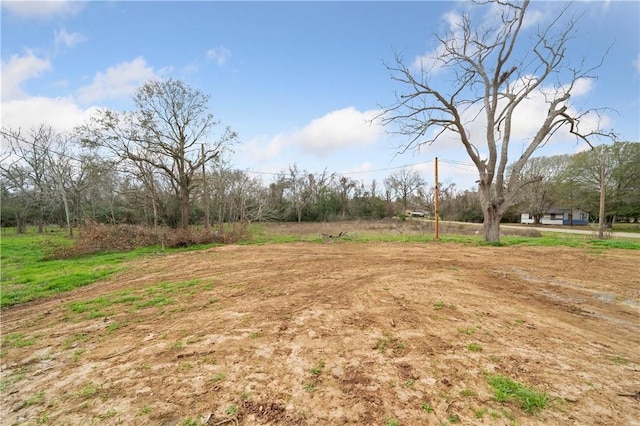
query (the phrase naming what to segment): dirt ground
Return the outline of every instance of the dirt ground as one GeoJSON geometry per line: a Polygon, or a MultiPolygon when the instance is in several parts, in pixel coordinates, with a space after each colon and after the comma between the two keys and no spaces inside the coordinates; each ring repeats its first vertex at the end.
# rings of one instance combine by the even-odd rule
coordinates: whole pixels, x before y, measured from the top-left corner
{"type": "Polygon", "coordinates": [[[475,247],[449,243],[356,243],[329,239],[324,243],[303,243],[224,246],[196,252],[154,256],[135,262],[132,268],[109,279],[54,298],[2,311],[3,355],[1,359],[2,389],[1,424],[246,425],[390,425],[488,424],[493,425],[640,425],[640,401],[631,395],[640,389],[640,254],[634,251],[523,247],[475,247]],[[550,395],[547,407],[532,415],[522,410],[516,402],[496,402],[486,377],[498,373],[550,395]]]}

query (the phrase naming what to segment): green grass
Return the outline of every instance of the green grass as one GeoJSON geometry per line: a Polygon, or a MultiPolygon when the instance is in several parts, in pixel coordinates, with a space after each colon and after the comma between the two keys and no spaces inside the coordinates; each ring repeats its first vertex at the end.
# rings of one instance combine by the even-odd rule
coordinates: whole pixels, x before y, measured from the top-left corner
{"type": "MultiPolygon", "coordinates": [[[[28,234],[18,235],[4,229],[0,243],[0,309],[75,289],[90,284],[127,268],[127,262],[156,252],[158,247],[149,247],[126,252],[111,252],[58,260],[46,260],[46,248],[69,245],[73,242],[62,231],[37,234],[30,230],[28,234]]],[[[348,231],[346,236],[331,241],[342,243],[393,242],[438,244],[451,243],[476,246],[489,245],[502,247],[517,245],[554,247],[559,246],[592,249],[600,251],[610,249],[640,250],[640,240],[618,239],[597,240],[591,235],[579,235],[543,232],[541,237],[503,236],[498,244],[484,243],[481,235],[440,234],[440,242],[434,242],[432,233],[420,231],[396,232],[397,224],[390,223],[386,228],[368,229],[369,225],[365,222],[360,230],[348,231]]],[[[297,228],[292,224],[252,224],[250,232],[251,238],[239,244],[291,243],[296,242],[327,243],[315,224],[309,224],[308,228],[297,228]]],[[[173,303],[170,297],[159,298],[155,300],[137,301],[142,309],[148,302],[150,307],[173,303]]],[[[189,295],[201,284],[196,280],[182,282],[180,287],[171,284],[174,291],[186,288],[189,295]]],[[[210,244],[179,249],[164,250],[167,253],[196,250],[211,247],[210,244]]],[[[105,316],[106,312],[99,310],[93,310],[95,317],[105,316]]],[[[336,224],[335,228],[357,226],[353,224],[336,224]]],[[[444,305],[439,302],[434,305],[435,310],[443,309],[444,305]]]]}
{"type": "Polygon", "coordinates": [[[46,260],[46,248],[56,244],[67,245],[71,243],[68,238],[59,234],[48,234],[44,235],[32,234],[19,235],[9,234],[3,234],[0,243],[1,276],[0,283],[0,307],[6,307],[53,295],[87,285],[112,274],[125,269],[124,263],[129,260],[141,257],[153,252],[153,248],[141,249],[125,253],[109,253],[79,257],[70,259],[52,260],[46,260]]]}
{"type": "Polygon", "coordinates": [[[487,381],[489,385],[493,390],[496,401],[501,402],[514,401],[525,411],[531,414],[534,414],[545,407],[548,402],[549,398],[547,393],[538,391],[528,387],[503,375],[496,374],[494,375],[487,375],[487,381]]]}

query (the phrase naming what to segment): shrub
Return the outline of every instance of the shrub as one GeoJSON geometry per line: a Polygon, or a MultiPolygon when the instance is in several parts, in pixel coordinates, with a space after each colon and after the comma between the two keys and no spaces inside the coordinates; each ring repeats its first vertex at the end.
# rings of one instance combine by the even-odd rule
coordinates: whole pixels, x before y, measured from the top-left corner
{"type": "Polygon", "coordinates": [[[72,245],[68,246],[54,245],[47,250],[47,258],[61,259],[109,251],[128,251],[138,248],[159,245],[163,247],[172,248],[188,247],[194,245],[217,243],[224,244],[234,243],[249,236],[249,227],[247,223],[234,223],[226,229],[216,230],[198,228],[178,229],[159,228],[155,229],[137,225],[120,224],[116,225],[107,225],[93,222],[89,222],[80,228],[72,245]]]}

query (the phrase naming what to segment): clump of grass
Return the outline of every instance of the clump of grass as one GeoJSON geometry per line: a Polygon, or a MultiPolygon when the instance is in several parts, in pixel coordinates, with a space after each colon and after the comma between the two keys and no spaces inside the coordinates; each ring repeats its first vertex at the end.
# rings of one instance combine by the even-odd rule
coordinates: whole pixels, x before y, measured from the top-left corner
{"type": "Polygon", "coordinates": [[[472,335],[474,334],[476,330],[475,327],[460,327],[462,328],[458,328],[458,332],[462,334],[468,335],[472,335]]]}
{"type": "Polygon", "coordinates": [[[430,413],[431,413],[434,411],[432,406],[428,403],[427,402],[423,402],[421,403],[421,407],[425,412],[430,413]]]}
{"type": "Polygon", "coordinates": [[[479,352],[483,350],[482,346],[480,344],[476,343],[471,343],[467,346],[467,350],[471,351],[472,352],[479,352]]]}
{"type": "Polygon", "coordinates": [[[528,387],[503,375],[495,374],[497,375],[487,375],[487,382],[494,392],[495,399],[499,402],[513,401],[518,403],[521,409],[531,414],[534,414],[545,407],[549,398],[547,393],[538,391],[528,387]]]}
{"type": "Polygon", "coordinates": [[[321,374],[325,367],[325,363],[323,360],[319,360],[316,365],[316,366],[311,369],[311,373],[315,376],[317,376],[321,374]]]}

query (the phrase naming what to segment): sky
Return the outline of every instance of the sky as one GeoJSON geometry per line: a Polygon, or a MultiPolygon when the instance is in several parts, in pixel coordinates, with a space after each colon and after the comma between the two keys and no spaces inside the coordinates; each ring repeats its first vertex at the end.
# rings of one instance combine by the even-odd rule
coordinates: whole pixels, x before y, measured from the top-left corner
{"type": "MultiPolygon", "coordinates": [[[[337,173],[365,183],[381,180],[405,166],[417,171],[428,182],[434,182],[434,158],[439,157],[439,180],[464,189],[473,188],[477,174],[460,142],[446,135],[429,146],[398,152],[409,141],[373,119],[407,89],[393,79],[385,64],[394,66],[394,52],[399,52],[407,65],[412,67],[439,52],[433,36],[449,30],[469,3],[460,1],[385,2],[337,2],[87,1],[1,1],[1,126],[27,128],[44,122],[59,130],[69,130],[87,120],[98,107],[122,111],[133,110],[131,99],[136,89],[151,79],[177,78],[211,97],[209,109],[221,123],[217,136],[228,126],[240,135],[228,158],[231,164],[268,182],[291,165],[315,173],[337,173]]],[[[608,108],[599,119],[605,127],[614,129],[620,140],[640,142],[640,1],[578,1],[571,6],[571,12],[581,16],[578,31],[565,55],[569,64],[597,65],[604,54],[604,63],[594,72],[599,78],[580,82],[572,99],[572,108],[608,108]]],[[[513,154],[519,154],[544,110],[542,95],[532,98],[514,121],[513,154]]],[[[562,131],[534,156],[575,153],[588,147],[562,131]]],[[[534,1],[528,11],[531,29],[555,16],[565,3],[534,1]]],[[[434,69],[433,84],[446,84],[447,77],[434,69]]]]}

